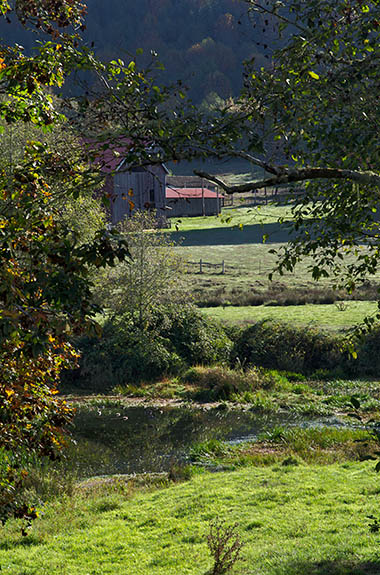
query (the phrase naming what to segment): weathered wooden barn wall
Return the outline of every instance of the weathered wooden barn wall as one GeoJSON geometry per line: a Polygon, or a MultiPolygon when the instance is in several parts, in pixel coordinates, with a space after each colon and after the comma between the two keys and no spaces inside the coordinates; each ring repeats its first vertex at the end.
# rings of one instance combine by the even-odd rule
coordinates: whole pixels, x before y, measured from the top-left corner
{"type": "Polygon", "coordinates": [[[202,198],[196,198],[166,198],[167,212],[167,217],[200,216],[204,214],[207,216],[220,214],[222,206],[222,198],[204,198],[204,213],[203,210],[203,202],[202,198]]]}
{"type": "Polygon", "coordinates": [[[113,187],[111,207],[111,219],[114,224],[132,215],[136,211],[155,210],[158,220],[165,219],[165,213],[166,199],[165,195],[166,185],[166,169],[162,166],[153,166],[146,169],[142,168],[135,168],[129,171],[120,170],[115,173],[113,181],[113,187]]]}

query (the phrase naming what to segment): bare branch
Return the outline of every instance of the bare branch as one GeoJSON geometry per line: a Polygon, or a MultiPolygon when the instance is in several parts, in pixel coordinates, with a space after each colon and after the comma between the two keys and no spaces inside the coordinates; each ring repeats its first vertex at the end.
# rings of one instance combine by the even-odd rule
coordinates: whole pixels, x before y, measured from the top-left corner
{"type": "Polygon", "coordinates": [[[272,9],[267,8],[255,0],[244,0],[251,5],[250,11],[256,11],[263,14],[267,14],[275,17],[280,20],[284,21],[285,23],[294,27],[300,30],[301,32],[306,33],[308,32],[307,28],[303,27],[299,23],[284,16],[280,14],[272,9]]]}
{"type": "Polygon", "coordinates": [[[219,177],[202,171],[195,170],[194,173],[203,178],[215,183],[223,188],[228,194],[249,192],[254,190],[286,184],[318,179],[339,179],[350,180],[359,184],[370,185],[380,188],[380,175],[371,171],[358,171],[329,168],[310,168],[300,169],[289,169],[281,168],[281,173],[274,177],[245,183],[236,185],[230,185],[219,177]]]}

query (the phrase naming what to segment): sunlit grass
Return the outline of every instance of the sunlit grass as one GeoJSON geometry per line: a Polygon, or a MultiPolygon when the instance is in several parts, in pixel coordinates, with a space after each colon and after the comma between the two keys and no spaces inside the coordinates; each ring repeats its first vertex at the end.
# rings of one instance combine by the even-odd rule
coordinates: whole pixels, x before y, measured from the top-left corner
{"type": "Polygon", "coordinates": [[[363,301],[346,301],[333,304],[320,305],[322,304],[278,306],[249,306],[235,307],[231,306],[221,307],[201,308],[201,311],[208,316],[212,317],[226,323],[235,324],[252,323],[266,319],[275,319],[298,325],[312,325],[322,328],[343,329],[361,323],[365,317],[375,314],[378,311],[377,302],[363,301]]]}
{"type": "Polygon", "coordinates": [[[272,204],[247,207],[241,207],[241,201],[237,199],[234,206],[223,208],[221,213],[217,216],[195,217],[187,217],[171,218],[171,229],[167,230],[171,232],[175,230],[182,231],[199,230],[221,228],[227,228],[251,225],[276,223],[281,218],[285,220],[292,219],[291,205],[276,205],[272,204]]]}
{"type": "Polygon", "coordinates": [[[312,575],[374,574],[379,572],[379,534],[369,531],[367,515],[378,515],[378,479],[373,462],[336,464],[328,466],[296,465],[297,461],[288,458],[270,467],[243,467],[233,471],[214,474],[200,474],[189,481],[158,491],[131,496],[128,490],[103,491],[99,489],[78,491],[76,495],[47,505],[44,516],[37,522],[29,536],[23,539],[10,525],[2,533],[0,556],[2,572],[7,575],[116,575],[131,573],[138,575],[204,575],[213,565],[205,542],[210,522],[218,517],[230,524],[236,523],[245,543],[242,561],[234,569],[236,575],[312,575]]]}

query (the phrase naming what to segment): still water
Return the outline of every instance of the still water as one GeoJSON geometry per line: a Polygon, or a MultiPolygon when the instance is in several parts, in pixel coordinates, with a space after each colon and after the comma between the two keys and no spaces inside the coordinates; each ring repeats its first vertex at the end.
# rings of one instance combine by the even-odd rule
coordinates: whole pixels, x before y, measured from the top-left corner
{"type": "MultiPolygon", "coordinates": [[[[96,405],[96,406],[81,408],[76,414],[72,431],[74,442],[70,448],[67,464],[75,469],[79,477],[88,477],[96,475],[168,471],[174,463],[187,460],[190,447],[198,442],[215,439],[231,442],[253,439],[262,432],[275,426],[304,425],[305,419],[287,415],[264,415],[251,411],[211,409],[197,409],[182,407],[144,407],[108,406],[96,405]]],[[[305,424],[313,425],[314,421],[310,421],[305,424]]],[[[335,425],[333,421],[327,423],[335,425]]]]}

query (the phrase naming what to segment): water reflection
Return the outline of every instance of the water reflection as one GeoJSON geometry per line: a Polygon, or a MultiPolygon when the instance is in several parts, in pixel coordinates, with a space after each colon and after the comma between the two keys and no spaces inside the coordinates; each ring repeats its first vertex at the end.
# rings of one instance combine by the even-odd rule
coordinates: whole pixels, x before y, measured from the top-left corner
{"type": "Polygon", "coordinates": [[[119,473],[132,473],[168,471],[173,463],[186,460],[186,455],[190,446],[196,442],[214,439],[236,442],[248,437],[253,438],[264,430],[277,425],[289,425],[297,423],[297,418],[284,415],[262,415],[249,411],[181,408],[127,407],[119,406],[114,407],[97,405],[80,409],[77,413],[74,422],[73,435],[75,442],[70,448],[66,465],[74,467],[80,477],[119,473]]]}

